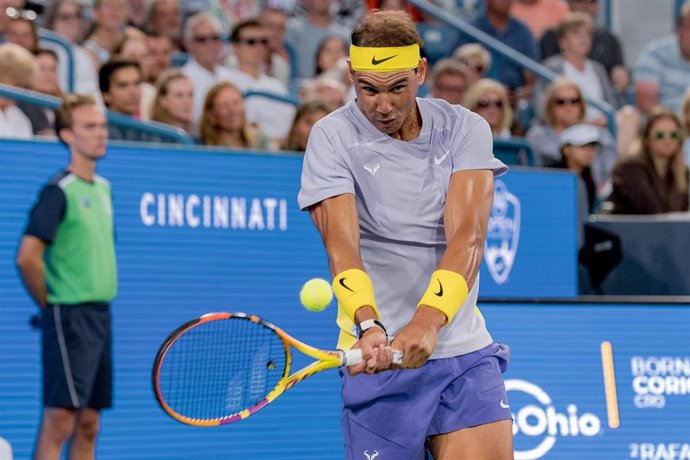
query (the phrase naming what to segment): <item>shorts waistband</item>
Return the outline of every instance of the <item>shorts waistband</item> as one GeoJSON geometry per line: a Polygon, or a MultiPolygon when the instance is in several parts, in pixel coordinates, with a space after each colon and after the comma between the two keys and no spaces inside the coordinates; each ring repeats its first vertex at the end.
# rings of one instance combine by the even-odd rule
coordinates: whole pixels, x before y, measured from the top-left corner
{"type": "Polygon", "coordinates": [[[91,308],[97,310],[107,310],[109,307],[109,303],[105,302],[83,302],[85,303],[73,304],[65,304],[57,303],[53,304],[51,303],[47,304],[47,308],[58,307],[70,308],[74,307],[79,308],[91,308]]]}

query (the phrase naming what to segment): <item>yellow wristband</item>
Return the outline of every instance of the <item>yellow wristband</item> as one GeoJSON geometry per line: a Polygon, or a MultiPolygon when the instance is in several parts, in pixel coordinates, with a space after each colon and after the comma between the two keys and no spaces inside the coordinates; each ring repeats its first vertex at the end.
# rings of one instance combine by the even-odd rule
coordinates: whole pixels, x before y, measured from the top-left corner
{"type": "Polygon", "coordinates": [[[370,278],[367,273],[359,269],[348,269],[336,275],[332,283],[333,289],[340,306],[349,318],[355,323],[355,314],[358,309],[363,306],[371,306],[374,310],[377,319],[379,319],[379,313],[376,306],[373,285],[370,278]]]}
{"type": "Polygon", "coordinates": [[[447,319],[446,325],[450,322],[460,308],[466,301],[468,294],[468,286],[463,276],[455,272],[446,270],[437,270],[432,274],[430,284],[419,302],[418,307],[424,305],[432,307],[442,312],[446,315],[447,319]]]}

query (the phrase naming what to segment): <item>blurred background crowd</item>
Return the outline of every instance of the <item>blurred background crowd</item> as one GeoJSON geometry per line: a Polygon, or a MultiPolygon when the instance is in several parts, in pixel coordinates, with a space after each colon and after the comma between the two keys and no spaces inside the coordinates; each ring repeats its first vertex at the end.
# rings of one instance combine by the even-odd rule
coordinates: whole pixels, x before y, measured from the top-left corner
{"type": "MultiPolygon", "coordinates": [[[[425,42],[422,52],[429,62],[429,76],[419,96],[441,98],[475,112],[488,120],[497,142],[514,141],[528,152],[515,162],[527,166],[569,169],[579,177],[581,213],[652,214],[688,211],[688,184],[690,95],[690,2],[677,4],[672,33],[648,42],[631,63],[625,60],[622,40],[599,21],[604,0],[435,0],[431,4],[512,49],[557,77],[546,79],[417,6],[402,0],[0,0],[0,83],[58,98],[69,91],[92,94],[113,113],[128,117],[138,123],[108,125],[111,140],[137,142],[172,142],[176,139],[137,127],[158,122],[191,136],[197,144],[234,149],[304,151],[311,127],[321,118],[355,98],[347,67],[349,32],[362,16],[370,9],[404,9],[413,17],[425,42]]],[[[43,105],[0,97],[0,138],[26,138],[55,135],[53,110],[43,105]]]]}

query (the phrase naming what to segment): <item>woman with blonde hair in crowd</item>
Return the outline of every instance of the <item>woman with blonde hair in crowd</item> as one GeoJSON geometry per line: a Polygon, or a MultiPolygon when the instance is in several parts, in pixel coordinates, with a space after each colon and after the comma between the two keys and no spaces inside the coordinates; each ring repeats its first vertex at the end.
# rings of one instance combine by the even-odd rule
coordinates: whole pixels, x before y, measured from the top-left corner
{"type": "MultiPolygon", "coordinates": [[[[36,61],[29,51],[18,45],[10,43],[0,44],[0,83],[26,89],[31,86],[36,69],[36,61]]],[[[27,116],[16,104],[14,100],[0,97],[0,138],[10,138],[31,139],[34,130],[31,121],[27,116]]]]}
{"type": "Polygon", "coordinates": [[[655,214],[688,211],[688,192],[689,170],[683,159],[682,148],[684,132],[680,118],[670,111],[662,110],[650,115],[644,128],[639,152],[630,156],[617,164],[613,172],[613,190],[609,199],[610,211],[615,214],[655,214]]]}
{"type": "Polygon", "coordinates": [[[240,91],[232,82],[224,81],[215,84],[208,92],[205,99],[201,118],[200,133],[201,143],[205,145],[252,149],[268,149],[272,147],[268,139],[260,133],[259,129],[246,121],[244,102],[240,91]]]}
{"type": "Polygon", "coordinates": [[[179,70],[170,70],[163,73],[156,82],[156,95],[150,110],[151,120],[174,126],[190,133],[191,128],[193,108],[193,94],[194,90],[192,82],[189,77],[179,70]]]}
{"type": "Polygon", "coordinates": [[[463,106],[472,111],[478,114],[488,122],[491,128],[494,137],[505,138],[511,137],[510,129],[513,121],[513,115],[508,96],[508,92],[504,85],[497,81],[490,79],[481,79],[469,87],[463,99],[463,106]]]}
{"type": "Polygon", "coordinates": [[[314,100],[303,103],[299,106],[296,112],[288,134],[281,147],[282,150],[305,152],[309,135],[314,124],[319,120],[331,112],[331,108],[325,101],[319,100],[314,100]]]}
{"type": "Polygon", "coordinates": [[[470,43],[458,47],[454,52],[452,58],[460,62],[466,68],[467,74],[467,84],[470,85],[483,78],[488,74],[491,66],[491,55],[483,46],[477,43],[470,43]]]}
{"type": "MultiPolygon", "coordinates": [[[[553,167],[561,162],[561,156],[559,142],[559,136],[566,129],[577,124],[585,123],[586,104],[582,93],[578,85],[570,79],[559,77],[546,88],[544,95],[543,119],[527,131],[525,138],[532,148],[535,155],[535,162],[537,166],[553,167]]],[[[597,127],[599,134],[599,150],[591,166],[593,177],[597,186],[598,195],[602,198],[606,197],[610,191],[610,182],[611,172],[618,158],[616,142],[607,129],[597,127]]]]}

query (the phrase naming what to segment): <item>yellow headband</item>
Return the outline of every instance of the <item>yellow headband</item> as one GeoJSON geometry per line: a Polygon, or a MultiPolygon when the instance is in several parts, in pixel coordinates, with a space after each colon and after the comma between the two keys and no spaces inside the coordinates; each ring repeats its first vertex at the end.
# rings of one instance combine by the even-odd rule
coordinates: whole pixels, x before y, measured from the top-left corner
{"type": "Polygon", "coordinates": [[[413,69],[418,66],[420,59],[419,44],[417,44],[400,47],[360,47],[353,45],[350,46],[350,59],[353,70],[358,71],[389,72],[413,69]]]}

